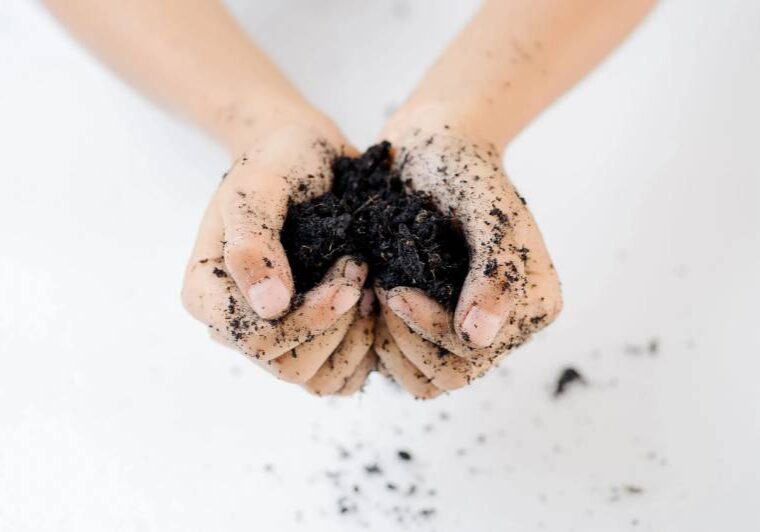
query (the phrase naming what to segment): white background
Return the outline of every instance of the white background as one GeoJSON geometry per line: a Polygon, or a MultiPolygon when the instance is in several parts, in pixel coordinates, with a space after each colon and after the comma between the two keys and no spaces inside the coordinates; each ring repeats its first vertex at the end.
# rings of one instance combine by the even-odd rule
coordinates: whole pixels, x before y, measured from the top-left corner
{"type": "MultiPolygon", "coordinates": [[[[319,400],[264,374],[237,354],[214,345],[181,308],[178,296],[182,271],[202,209],[229,161],[206,138],[143,101],[81,50],[33,1],[4,0],[0,9],[0,528],[3,532],[436,530],[441,531],[747,531],[760,529],[760,311],[760,172],[758,168],[760,108],[760,3],[753,1],[672,0],[663,2],[641,28],[603,66],[532,125],[507,152],[506,166],[540,222],[564,284],[566,307],[559,321],[473,387],[430,402],[415,402],[375,376],[363,395],[345,400],[319,400]],[[551,384],[566,363],[581,369],[589,383],[552,400],[551,384]],[[355,477],[361,485],[357,512],[339,516],[337,502],[355,477]],[[414,482],[437,491],[404,498],[384,488],[385,482],[414,482]],[[435,508],[434,517],[400,525],[392,520],[394,504],[403,512],[435,508]],[[361,467],[377,460],[384,475],[368,478],[361,467]],[[393,455],[400,447],[411,450],[415,459],[403,465],[393,455]],[[653,339],[660,343],[657,355],[633,352],[653,339]],[[339,460],[337,446],[349,447],[351,459],[339,460]],[[341,473],[337,487],[325,475],[326,470],[341,473]]],[[[334,117],[359,147],[370,144],[388,112],[403,99],[429,63],[473,11],[475,1],[361,2],[359,1],[238,2],[235,10],[246,27],[313,101],[334,117]]]]}

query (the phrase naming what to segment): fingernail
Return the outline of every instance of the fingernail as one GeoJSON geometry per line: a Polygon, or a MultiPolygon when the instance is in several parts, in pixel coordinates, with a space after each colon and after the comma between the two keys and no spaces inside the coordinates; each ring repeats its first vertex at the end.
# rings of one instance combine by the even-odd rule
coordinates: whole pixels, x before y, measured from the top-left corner
{"type": "Polygon", "coordinates": [[[375,297],[372,289],[363,289],[362,296],[359,305],[359,311],[361,316],[365,317],[371,314],[374,310],[374,305],[375,297]]]}
{"type": "Polygon", "coordinates": [[[353,260],[348,260],[344,272],[344,277],[360,284],[363,284],[366,277],[366,270],[362,264],[353,260]]]}
{"type": "Polygon", "coordinates": [[[487,347],[491,345],[495,339],[501,328],[502,322],[500,317],[480,309],[476,306],[473,306],[468,313],[462,323],[461,328],[462,334],[466,341],[478,347],[487,347]]]}
{"type": "Polygon", "coordinates": [[[343,286],[337,291],[332,300],[332,310],[337,314],[341,315],[345,313],[355,305],[361,295],[361,291],[349,286],[343,286]]]}
{"type": "Polygon", "coordinates": [[[276,277],[267,277],[249,287],[248,298],[252,308],[261,318],[268,319],[272,319],[277,317],[285,311],[286,311],[290,304],[290,292],[281,280],[276,277]]]}
{"type": "Polygon", "coordinates": [[[387,301],[389,308],[396,314],[402,317],[411,315],[412,311],[411,307],[405,298],[399,295],[390,297],[387,301]]]}

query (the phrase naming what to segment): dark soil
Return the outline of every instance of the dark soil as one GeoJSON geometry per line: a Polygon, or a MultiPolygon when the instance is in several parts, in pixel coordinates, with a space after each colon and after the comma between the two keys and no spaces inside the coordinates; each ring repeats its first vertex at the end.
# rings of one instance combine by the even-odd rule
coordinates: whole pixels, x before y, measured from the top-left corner
{"type": "Polygon", "coordinates": [[[353,256],[367,262],[371,268],[368,283],[375,281],[384,289],[402,286],[419,288],[450,309],[456,304],[469,264],[469,249],[455,219],[441,212],[428,195],[412,189],[401,180],[397,170],[392,168],[391,146],[387,141],[370,147],[360,158],[338,157],[333,162],[334,181],[331,191],[302,203],[290,205],[281,236],[293,274],[297,292],[304,293],[318,284],[330,267],[342,256],[353,256]]]}
{"type": "Polygon", "coordinates": [[[554,392],[555,397],[559,396],[565,393],[569,385],[573,383],[578,383],[585,384],[585,380],[580,372],[576,369],[572,367],[565,367],[558,378],[554,392]]]}

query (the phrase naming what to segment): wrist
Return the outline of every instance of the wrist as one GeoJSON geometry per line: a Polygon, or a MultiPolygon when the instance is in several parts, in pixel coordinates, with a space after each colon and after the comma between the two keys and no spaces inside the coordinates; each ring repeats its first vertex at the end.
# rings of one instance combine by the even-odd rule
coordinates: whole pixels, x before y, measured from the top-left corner
{"type": "Polygon", "coordinates": [[[258,94],[235,103],[220,106],[215,113],[218,132],[221,141],[233,158],[237,158],[250,146],[263,137],[284,128],[302,128],[311,130],[338,147],[345,142],[337,126],[325,115],[316,109],[298,95],[287,95],[258,94]]]}
{"type": "Polygon", "coordinates": [[[382,137],[394,143],[398,143],[413,131],[420,131],[432,133],[440,133],[495,146],[500,152],[505,148],[506,139],[493,124],[493,120],[489,117],[482,110],[463,102],[428,101],[423,103],[408,103],[399,108],[388,121],[382,132],[382,137]]]}

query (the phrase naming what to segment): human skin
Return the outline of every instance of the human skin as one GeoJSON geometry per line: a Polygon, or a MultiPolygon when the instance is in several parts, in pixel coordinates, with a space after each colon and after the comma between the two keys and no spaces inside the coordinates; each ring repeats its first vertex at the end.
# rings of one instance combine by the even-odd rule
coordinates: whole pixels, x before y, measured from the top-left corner
{"type": "Polygon", "coordinates": [[[234,163],[213,196],[202,221],[186,271],[182,295],[184,305],[192,315],[207,325],[212,338],[235,348],[283,380],[304,385],[314,393],[345,393],[357,390],[374,364],[371,292],[362,288],[368,267],[346,258],[338,261],[322,283],[304,296],[304,302],[293,309],[293,278],[278,236],[290,200],[297,201],[328,191],[331,179],[330,162],[336,155],[356,153],[329,119],[310,105],[242,31],[220,2],[212,0],[102,2],[94,0],[46,0],[47,7],[91,49],[125,78],[149,96],[194,122],[225,147],[234,163]]]}
{"type": "Polygon", "coordinates": [[[392,141],[401,175],[415,189],[430,193],[444,211],[456,212],[471,250],[471,267],[454,313],[450,313],[419,290],[403,287],[378,292],[381,310],[375,347],[384,370],[417,397],[428,398],[471,382],[553,320],[563,307],[559,280],[539,230],[525,202],[504,173],[502,163],[505,147],[532,119],[581,78],[615,47],[653,6],[656,0],[488,0],[432,67],[405,104],[390,118],[380,137],[392,141]],[[398,354],[412,363],[405,365],[396,363],[398,354]]]}
{"type": "Polygon", "coordinates": [[[553,320],[562,306],[558,279],[532,216],[504,173],[500,162],[506,145],[524,126],[604,57],[640,20],[655,0],[489,0],[444,53],[406,103],[389,120],[381,136],[393,142],[402,174],[415,188],[430,193],[443,208],[457,210],[472,252],[471,269],[453,315],[418,291],[404,287],[376,291],[380,304],[380,323],[374,328],[371,291],[362,290],[367,266],[343,257],[319,286],[307,294],[302,305],[293,307],[293,280],[278,236],[289,200],[300,201],[330,188],[329,160],[336,155],[356,153],[330,120],[308,103],[238,26],[218,0],[101,2],[94,0],[44,0],[51,11],[106,62],[146,94],[193,121],[225,147],[234,163],[207,208],[186,272],[182,299],[191,314],[206,324],[212,337],[241,351],[275,375],[319,394],[355,392],[376,364],[417,397],[426,398],[464,385],[486,372],[508,352],[553,320]]]}

